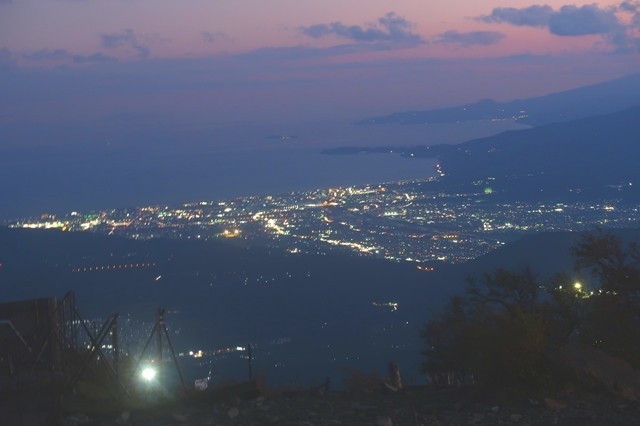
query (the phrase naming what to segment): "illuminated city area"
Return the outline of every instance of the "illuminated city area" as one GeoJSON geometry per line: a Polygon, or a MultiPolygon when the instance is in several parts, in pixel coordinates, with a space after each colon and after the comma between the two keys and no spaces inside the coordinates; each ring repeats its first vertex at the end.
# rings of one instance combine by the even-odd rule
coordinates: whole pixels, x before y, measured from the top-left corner
{"type": "Polygon", "coordinates": [[[477,192],[442,192],[431,189],[436,178],[417,180],[290,193],[283,195],[251,196],[221,201],[202,201],[169,206],[151,206],[86,213],[74,212],[60,216],[44,215],[36,219],[20,219],[9,224],[15,228],[56,228],[66,231],[83,231],[122,236],[133,239],[167,238],[172,239],[226,239],[248,244],[284,249],[291,253],[309,253],[322,254],[339,251],[397,261],[416,262],[419,269],[429,271],[441,263],[461,263],[485,254],[525,233],[549,231],[579,231],[597,228],[619,228],[632,225],[640,218],[639,207],[614,199],[603,201],[500,201],[490,187],[491,181],[474,182],[477,192]]]}

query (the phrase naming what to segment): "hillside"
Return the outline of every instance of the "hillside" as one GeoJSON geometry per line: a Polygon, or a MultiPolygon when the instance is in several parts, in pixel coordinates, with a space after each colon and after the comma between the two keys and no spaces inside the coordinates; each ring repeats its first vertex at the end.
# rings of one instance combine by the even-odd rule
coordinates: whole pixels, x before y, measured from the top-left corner
{"type": "MultiPolygon", "coordinates": [[[[394,348],[402,347],[412,357],[418,353],[418,324],[406,323],[401,297],[411,294],[426,300],[445,297],[450,290],[425,286],[425,276],[411,265],[337,255],[305,256],[258,248],[247,248],[214,242],[163,240],[136,241],[90,234],[0,229],[0,291],[2,302],[46,296],[61,296],[69,289],[75,290],[80,309],[85,317],[94,318],[117,312],[139,321],[152,321],[156,308],[165,307],[170,313],[167,321],[179,334],[174,335],[176,350],[211,349],[255,344],[256,370],[268,370],[270,379],[313,376],[322,381],[326,375],[338,376],[348,368],[370,369],[378,365],[384,368],[389,359],[405,357],[394,348]],[[397,301],[400,305],[397,312],[389,306],[373,306],[374,302],[381,304],[397,301]],[[153,265],[148,267],[119,268],[119,265],[153,265]],[[95,271],[95,268],[110,265],[118,268],[95,271]],[[79,268],[94,268],[88,272],[72,272],[79,268]],[[273,372],[274,363],[287,366],[273,372]]],[[[138,333],[138,339],[145,339],[144,333],[138,333]]]]}
{"type": "MultiPolygon", "coordinates": [[[[494,177],[493,186],[510,191],[536,192],[540,190],[559,193],[589,189],[602,190],[607,186],[623,185],[625,191],[637,195],[637,186],[633,188],[633,182],[638,183],[640,177],[635,159],[640,155],[640,147],[637,136],[640,125],[640,107],[635,107],[621,112],[517,131],[505,132],[498,135],[461,144],[441,155],[440,160],[449,181],[466,182],[494,177]]],[[[415,155],[426,154],[426,150],[422,150],[415,155]]]]}
{"type": "MultiPolygon", "coordinates": [[[[557,271],[571,272],[570,249],[579,236],[573,233],[545,234],[529,236],[463,265],[443,265],[432,272],[419,271],[412,265],[341,255],[305,256],[254,248],[249,249],[215,242],[160,240],[136,241],[90,234],[2,229],[0,233],[0,302],[48,296],[61,296],[69,289],[75,289],[81,313],[88,318],[103,317],[113,311],[134,320],[151,322],[156,308],[165,307],[169,310],[168,323],[177,333],[172,337],[178,351],[227,347],[251,343],[256,345],[256,369],[277,382],[312,376],[319,382],[328,374],[338,383],[345,372],[353,369],[384,372],[386,363],[391,359],[399,362],[407,376],[419,382],[420,344],[419,331],[426,319],[435,314],[452,294],[463,291],[467,276],[479,276],[498,267],[518,269],[529,265],[542,282],[557,271]],[[83,272],[72,272],[78,268],[127,264],[148,264],[153,266],[83,272]],[[388,306],[373,306],[372,302],[397,304],[397,311],[388,306]],[[272,366],[279,363],[286,367],[274,370],[272,366]]],[[[145,328],[137,338],[143,340],[148,332],[145,328]]],[[[640,234],[627,232],[628,237],[640,234]]]]}
{"type": "MultiPolygon", "coordinates": [[[[398,362],[406,385],[425,383],[419,372],[421,345],[419,330],[426,319],[435,314],[452,293],[462,291],[466,277],[477,277],[500,266],[517,270],[529,265],[542,284],[557,270],[572,274],[571,248],[581,236],[573,232],[530,235],[465,264],[443,266],[432,272],[417,271],[412,265],[344,256],[298,256],[213,242],[162,240],[136,241],[93,234],[21,230],[0,228],[0,303],[32,297],[58,296],[68,289],[76,290],[80,310],[87,319],[117,311],[128,320],[138,317],[149,320],[157,306],[168,307],[167,323],[178,353],[195,346],[204,349],[252,342],[255,346],[254,372],[273,386],[286,386],[290,393],[270,395],[252,401],[224,400],[215,392],[190,401],[168,404],[158,408],[127,411],[106,407],[89,409],[80,400],[68,399],[64,416],[70,423],[83,418],[108,424],[126,414],[136,424],[155,424],[187,417],[192,423],[240,421],[249,424],[288,424],[303,419],[319,423],[338,422],[370,423],[388,419],[394,422],[410,422],[415,418],[428,422],[488,424],[522,422],[532,424],[601,422],[604,418],[626,423],[632,418],[636,405],[586,394],[566,394],[558,402],[554,400],[515,405],[465,392],[457,388],[446,391],[412,388],[396,395],[378,390],[389,359],[398,362]],[[345,386],[349,393],[335,392],[319,395],[301,391],[322,382],[329,375],[332,389],[345,386]],[[78,273],[74,269],[112,264],[149,264],[153,266],[78,273]],[[398,302],[398,311],[380,310],[371,306],[371,300],[398,302]],[[268,342],[276,336],[291,338],[279,346],[268,342]],[[274,279],[266,285],[259,277],[274,279]]],[[[225,359],[214,360],[213,386],[245,377],[244,364],[225,359]]],[[[39,396],[20,402],[33,416],[47,412],[51,400],[39,396]]],[[[640,229],[613,232],[626,240],[640,238],[640,229]]],[[[0,408],[19,417],[11,399],[0,408]]],[[[188,382],[203,372],[186,369],[188,382]]]]}
{"type": "Polygon", "coordinates": [[[514,119],[520,122],[536,126],[615,112],[640,104],[640,74],[634,74],[617,79],[535,98],[522,99],[506,102],[499,102],[489,99],[482,100],[477,102],[456,107],[422,111],[411,111],[394,113],[386,116],[368,118],[357,122],[358,125],[367,125],[397,123],[403,124],[454,123],[464,121],[514,119]]]}

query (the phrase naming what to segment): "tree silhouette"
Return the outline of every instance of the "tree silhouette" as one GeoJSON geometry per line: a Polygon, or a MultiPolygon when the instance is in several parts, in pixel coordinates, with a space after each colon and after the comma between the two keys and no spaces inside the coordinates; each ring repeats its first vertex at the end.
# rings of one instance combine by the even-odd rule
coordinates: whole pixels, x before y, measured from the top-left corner
{"type": "Polygon", "coordinates": [[[636,242],[624,243],[619,237],[601,232],[586,234],[574,250],[577,270],[588,270],[598,286],[597,291],[585,301],[586,307],[584,321],[578,337],[581,342],[598,348],[614,356],[622,358],[636,367],[640,367],[640,343],[638,338],[640,331],[640,255],[636,242]]]}
{"type": "Polygon", "coordinates": [[[543,286],[528,267],[518,272],[498,269],[478,279],[468,279],[466,296],[455,296],[438,317],[427,322],[421,334],[425,342],[423,370],[431,375],[454,371],[459,374],[470,375],[485,389],[532,392],[549,390],[563,385],[568,376],[554,363],[553,352],[566,345],[586,344],[625,361],[636,367],[640,366],[640,255],[636,242],[624,244],[617,236],[598,232],[585,234],[573,250],[576,275],[589,274],[591,278],[589,287],[566,274],[558,274],[543,286]]]}
{"type": "Polygon", "coordinates": [[[485,274],[480,281],[468,280],[467,297],[454,297],[440,316],[428,322],[421,333],[428,346],[423,353],[426,357],[423,369],[430,374],[451,371],[467,376],[472,375],[482,387],[513,391],[517,390],[546,387],[550,377],[544,353],[547,346],[548,332],[547,318],[543,315],[538,297],[538,285],[532,272],[528,268],[520,272],[499,269],[490,274],[485,274]]]}

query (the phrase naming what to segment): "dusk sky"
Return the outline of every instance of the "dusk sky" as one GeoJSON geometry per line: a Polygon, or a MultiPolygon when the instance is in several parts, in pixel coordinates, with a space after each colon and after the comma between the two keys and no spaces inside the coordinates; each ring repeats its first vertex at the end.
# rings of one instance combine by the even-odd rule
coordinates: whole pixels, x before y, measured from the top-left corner
{"type": "Polygon", "coordinates": [[[226,123],[312,121],[336,119],[353,120],[372,115],[452,105],[488,98],[503,100],[540,95],[640,72],[640,1],[554,2],[536,3],[523,0],[490,1],[458,0],[432,2],[421,0],[328,0],[321,2],[293,0],[254,1],[245,0],[0,0],[0,122],[17,131],[38,126],[82,126],[116,119],[172,121],[186,125],[222,125],[226,123]]]}

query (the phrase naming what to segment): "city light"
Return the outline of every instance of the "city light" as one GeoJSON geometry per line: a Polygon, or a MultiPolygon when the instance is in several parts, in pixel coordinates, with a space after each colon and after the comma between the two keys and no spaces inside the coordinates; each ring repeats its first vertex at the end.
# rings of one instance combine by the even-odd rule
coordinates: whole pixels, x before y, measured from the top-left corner
{"type": "MultiPolygon", "coordinates": [[[[560,231],[590,230],[594,227],[624,227],[640,220],[640,209],[635,205],[626,206],[612,201],[528,202],[480,201],[485,188],[491,188],[494,178],[480,179],[472,183],[478,189],[450,193],[429,191],[429,184],[439,179],[433,177],[392,183],[294,192],[285,195],[249,196],[226,201],[185,203],[172,206],[151,206],[86,213],[76,211],[60,216],[49,215],[19,220],[9,224],[10,228],[65,228],[71,231],[89,231],[138,239],[170,238],[195,239],[240,238],[296,253],[352,252],[361,256],[378,257],[397,262],[417,262],[430,265],[422,271],[441,263],[462,263],[490,252],[505,244],[499,237],[505,232],[560,231]]],[[[109,264],[87,261],[71,266],[72,272],[93,274],[107,271],[155,267],[159,265],[146,259],[122,260],[109,264]]],[[[582,292],[582,287],[574,286],[574,290],[582,292]]]]}

